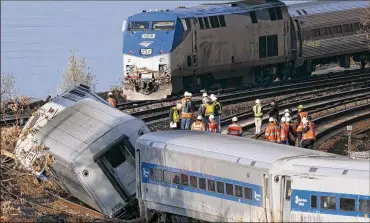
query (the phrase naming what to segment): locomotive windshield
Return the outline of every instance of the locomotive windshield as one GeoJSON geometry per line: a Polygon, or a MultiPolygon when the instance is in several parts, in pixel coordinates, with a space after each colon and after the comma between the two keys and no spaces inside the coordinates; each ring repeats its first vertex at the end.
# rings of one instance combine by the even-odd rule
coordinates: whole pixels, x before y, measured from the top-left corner
{"type": "Polygon", "coordinates": [[[141,21],[140,22],[138,21],[133,21],[129,23],[128,30],[131,31],[148,31],[149,29],[149,22],[147,21],[143,21],[145,22],[141,21]]]}
{"type": "Polygon", "coordinates": [[[175,21],[154,21],[156,22],[152,22],[152,29],[155,30],[173,30],[175,27],[175,21]]]}

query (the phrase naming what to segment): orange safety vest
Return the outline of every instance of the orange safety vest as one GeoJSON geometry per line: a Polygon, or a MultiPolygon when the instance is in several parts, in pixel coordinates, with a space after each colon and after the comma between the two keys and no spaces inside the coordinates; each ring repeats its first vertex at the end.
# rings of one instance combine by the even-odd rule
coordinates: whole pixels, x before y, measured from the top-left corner
{"type": "Polygon", "coordinates": [[[188,113],[184,112],[185,107],[185,103],[187,102],[185,98],[184,97],[181,101],[182,107],[182,112],[181,117],[184,118],[192,118],[192,114],[193,116],[192,112],[188,113]]]}
{"type": "Polygon", "coordinates": [[[191,127],[191,130],[200,131],[205,131],[205,128],[204,123],[200,121],[197,121],[193,123],[191,127]]]}
{"type": "Polygon", "coordinates": [[[232,124],[228,127],[227,134],[230,135],[237,136],[241,136],[242,132],[242,130],[241,126],[240,126],[236,124],[232,124]]]}
{"type": "Polygon", "coordinates": [[[218,126],[216,122],[209,122],[208,125],[208,131],[211,132],[217,132],[218,130],[218,126]]]}
{"type": "Polygon", "coordinates": [[[289,129],[289,125],[286,123],[282,123],[280,129],[280,139],[281,141],[285,141],[288,140],[289,129]]]}
{"type": "Polygon", "coordinates": [[[300,122],[297,128],[297,132],[302,132],[303,126],[302,120],[304,116],[305,117],[307,118],[308,114],[307,112],[300,112],[299,114],[300,118],[300,122]]]}
{"type": "Polygon", "coordinates": [[[270,123],[266,128],[265,132],[265,136],[267,141],[280,143],[280,130],[279,126],[275,123],[270,123]]]}
{"type": "Polygon", "coordinates": [[[116,102],[114,98],[108,98],[107,100],[109,104],[113,107],[116,107],[116,102]]]}
{"type": "Polygon", "coordinates": [[[302,141],[306,140],[310,140],[311,139],[315,141],[316,139],[315,128],[315,124],[311,121],[309,121],[308,125],[310,129],[309,130],[308,132],[302,134],[302,141]]]}

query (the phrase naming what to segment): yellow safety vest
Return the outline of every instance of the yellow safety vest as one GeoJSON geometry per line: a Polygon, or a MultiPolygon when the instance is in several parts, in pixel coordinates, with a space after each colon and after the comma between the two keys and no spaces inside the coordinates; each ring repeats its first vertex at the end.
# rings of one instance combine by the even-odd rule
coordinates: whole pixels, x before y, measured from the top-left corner
{"type": "Polygon", "coordinates": [[[173,117],[174,122],[179,122],[180,120],[180,118],[178,112],[176,108],[174,108],[173,117]]]}
{"type": "Polygon", "coordinates": [[[255,105],[253,106],[254,116],[258,118],[259,118],[263,116],[263,113],[261,111],[261,105],[255,105]]]}
{"type": "Polygon", "coordinates": [[[222,105],[217,101],[217,102],[213,104],[215,105],[219,105],[219,108],[218,115],[220,115],[224,112],[222,110],[222,105]]]}
{"type": "Polygon", "coordinates": [[[205,115],[203,116],[207,116],[214,115],[214,104],[205,104],[205,115]]]}

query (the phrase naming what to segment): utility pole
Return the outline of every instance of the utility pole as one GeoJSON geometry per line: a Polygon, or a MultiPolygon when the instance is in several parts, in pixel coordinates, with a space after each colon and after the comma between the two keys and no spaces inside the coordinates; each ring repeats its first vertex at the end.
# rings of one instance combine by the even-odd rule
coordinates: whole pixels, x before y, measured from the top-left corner
{"type": "Polygon", "coordinates": [[[348,152],[351,152],[351,138],[352,130],[352,126],[347,126],[348,138],[348,152]]]}

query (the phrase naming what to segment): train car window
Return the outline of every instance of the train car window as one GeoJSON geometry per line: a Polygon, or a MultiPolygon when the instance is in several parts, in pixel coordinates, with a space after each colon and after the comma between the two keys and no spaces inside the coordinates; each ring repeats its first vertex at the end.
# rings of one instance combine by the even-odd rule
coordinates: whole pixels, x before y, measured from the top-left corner
{"type": "Polygon", "coordinates": [[[317,206],[317,196],[315,195],[311,195],[311,204],[310,202],[311,208],[315,208],[316,210],[317,206]]]}
{"type": "Polygon", "coordinates": [[[290,200],[290,198],[291,192],[290,194],[291,190],[291,180],[287,180],[286,183],[285,194],[285,198],[286,200],[290,200]]]}
{"type": "Polygon", "coordinates": [[[276,13],[274,8],[269,8],[268,10],[270,15],[271,21],[273,21],[277,20],[277,18],[276,13]]]}
{"type": "Polygon", "coordinates": [[[226,194],[232,196],[234,195],[233,190],[233,184],[226,183],[226,194]]]}
{"type": "Polygon", "coordinates": [[[355,199],[345,198],[340,198],[340,210],[343,211],[355,211],[355,199]]]}
{"type": "Polygon", "coordinates": [[[356,31],[360,30],[360,24],[358,23],[354,23],[352,24],[353,32],[358,32],[356,31]]]}
{"type": "Polygon", "coordinates": [[[187,56],[187,66],[190,67],[192,66],[192,61],[191,56],[187,56]]]}
{"type": "Polygon", "coordinates": [[[282,14],[280,6],[279,8],[275,8],[276,12],[276,13],[278,20],[282,20],[283,19],[282,14]]]}
{"type": "Polygon", "coordinates": [[[323,27],[325,28],[320,28],[320,35],[323,36],[327,36],[331,35],[330,27],[323,27]]]}
{"type": "Polygon", "coordinates": [[[266,58],[267,54],[266,56],[266,50],[267,40],[266,36],[262,36],[260,37],[259,38],[259,58],[266,58]]]}
{"type": "Polygon", "coordinates": [[[188,177],[189,176],[185,174],[181,174],[181,179],[182,185],[187,186],[188,186],[189,182],[188,177]]]}
{"type": "Polygon", "coordinates": [[[190,187],[197,188],[197,177],[195,176],[190,176],[190,187]]]}
{"type": "Polygon", "coordinates": [[[238,197],[242,198],[242,186],[236,185],[235,186],[235,196],[238,197]]]}
{"type": "Polygon", "coordinates": [[[321,37],[320,36],[320,29],[318,28],[316,29],[314,29],[312,30],[313,34],[313,38],[321,37]]]}
{"type": "Polygon", "coordinates": [[[155,181],[162,182],[163,178],[162,171],[163,170],[155,168],[154,171],[154,177],[155,181]]]}
{"type": "Polygon", "coordinates": [[[219,28],[220,26],[219,21],[217,16],[211,16],[214,18],[215,26],[214,28],[219,28]]]}
{"type": "Polygon", "coordinates": [[[250,15],[252,22],[253,23],[257,23],[258,22],[257,19],[256,14],[253,10],[251,13],[250,11],[250,15]]]}
{"type": "Polygon", "coordinates": [[[327,27],[325,28],[326,30],[327,35],[331,35],[331,27],[327,27]]]}
{"type": "Polygon", "coordinates": [[[333,31],[333,34],[338,34],[342,33],[341,25],[336,25],[338,26],[334,26],[332,27],[333,31]]]}
{"type": "Polygon", "coordinates": [[[370,213],[370,200],[359,199],[359,212],[364,213],[370,213]]]}
{"type": "Polygon", "coordinates": [[[120,147],[120,144],[118,144],[118,145],[111,149],[104,155],[105,157],[112,166],[113,168],[117,168],[119,166],[124,162],[126,161],[126,158],[122,150],[118,147],[120,147]]]}
{"type": "Polygon", "coordinates": [[[163,173],[163,181],[166,183],[170,184],[171,182],[171,172],[170,172],[166,170],[164,170],[163,173]]]}
{"type": "Polygon", "coordinates": [[[209,25],[208,17],[204,17],[203,20],[204,20],[204,24],[206,29],[210,28],[210,23],[209,25]]]}
{"type": "Polygon", "coordinates": [[[215,191],[215,181],[213,180],[208,179],[207,181],[208,183],[208,191],[216,192],[215,191]]]}
{"type": "Polygon", "coordinates": [[[344,33],[353,32],[352,25],[353,24],[344,24],[343,27],[343,31],[344,33]]]}
{"type": "Polygon", "coordinates": [[[218,17],[221,27],[226,27],[226,22],[224,16],[225,15],[219,15],[218,17]]]}
{"type": "Polygon", "coordinates": [[[244,187],[244,198],[250,200],[252,199],[252,189],[247,187],[244,187]]]}
{"type": "Polygon", "coordinates": [[[277,56],[278,54],[278,44],[277,35],[269,35],[271,36],[267,36],[267,56],[270,57],[277,56]]]}
{"type": "Polygon", "coordinates": [[[335,197],[325,196],[321,196],[320,199],[320,208],[322,209],[331,210],[335,210],[336,208],[336,199],[335,197]]]}
{"type": "Polygon", "coordinates": [[[222,182],[216,181],[217,188],[217,192],[223,194],[224,194],[224,183],[222,182]]]}
{"type": "Polygon", "coordinates": [[[206,190],[206,179],[204,178],[199,178],[199,189],[206,190]]]}
{"type": "Polygon", "coordinates": [[[203,20],[202,18],[198,18],[199,26],[200,24],[200,29],[204,29],[204,25],[203,20]]]}
{"type": "Polygon", "coordinates": [[[178,173],[172,172],[172,183],[175,184],[179,185],[180,183],[180,174],[178,173]]]}

